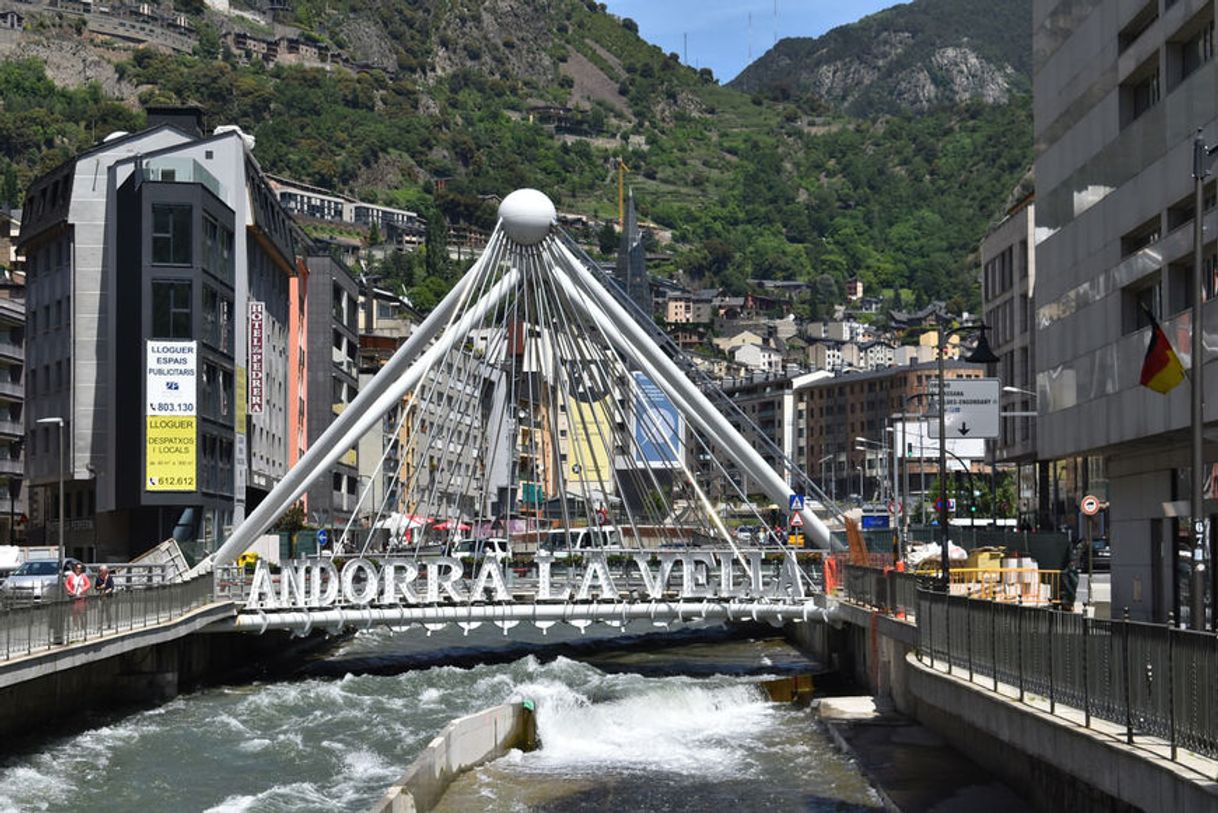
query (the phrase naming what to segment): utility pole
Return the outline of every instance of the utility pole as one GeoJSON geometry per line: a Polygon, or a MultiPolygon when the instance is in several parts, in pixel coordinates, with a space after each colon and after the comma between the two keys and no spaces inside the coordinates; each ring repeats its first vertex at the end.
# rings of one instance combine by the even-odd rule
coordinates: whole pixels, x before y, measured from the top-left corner
{"type": "MultiPolygon", "coordinates": [[[[1204,184],[1217,147],[1208,147],[1199,127],[1194,140],[1193,176],[1194,180],[1194,276],[1192,289],[1191,362],[1190,380],[1191,392],[1191,507],[1194,541],[1194,563],[1190,622],[1193,629],[1206,629],[1204,596],[1206,584],[1205,571],[1207,558],[1209,562],[1211,596],[1218,597],[1218,568],[1215,568],[1207,534],[1208,527],[1204,509],[1204,487],[1205,479],[1203,449],[1204,397],[1203,382],[1204,349],[1203,344],[1203,299],[1205,291],[1203,245],[1204,184]]],[[[1214,612],[1214,629],[1218,630],[1218,612],[1214,612]]]]}

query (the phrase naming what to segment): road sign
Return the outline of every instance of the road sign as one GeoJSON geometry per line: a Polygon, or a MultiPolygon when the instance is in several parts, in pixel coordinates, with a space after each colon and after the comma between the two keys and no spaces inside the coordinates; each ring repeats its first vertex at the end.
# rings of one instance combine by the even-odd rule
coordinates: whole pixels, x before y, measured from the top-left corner
{"type": "Polygon", "coordinates": [[[887,508],[889,512],[899,513],[903,513],[904,509],[903,506],[903,502],[898,503],[897,501],[889,500],[887,504],[887,508]]]}
{"type": "MultiPolygon", "coordinates": [[[[957,503],[955,498],[948,498],[948,512],[956,512],[957,503]]],[[[937,512],[941,510],[942,502],[941,500],[936,499],[934,505],[935,511],[937,512]]]]}
{"type": "Polygon", "coordinates": [[[316,541],[319,546],[325,546],[328,541],[328,533],[326,529],[319,529],[316,534],[316,541]]]}
{"type": "MultiPolygon", "coordinates": [[[[944,419],[947,438],[996,438],[1000,435],[999,406],[1000,383],[997,378],[953,379],[944,382],[944,419]]],[[[938,419],[932,418],[928,423],[928,437],[939,438],[938,419]]],[[[937,402],[938,394],[937,386],[932,385],[931,396],[937,402]]]]}
{"type": "Polygon", "coordinates": [[[1083,514],[1090,517],[1096,515],[1100,509],[1100,502],[1097,497],[1091,495],[1087,495],[1080,501],[1080,508],[1083,514]]]}
{"type": "Polygon", "coordinates": [[[805,524],[801,514],[797,513],[792,513],[789,524],[793,528],[801,528],[805,524]]]}
{"type": "Polygon", "coordinates": [[[792,512],[796,512],[804,510],[805,506],[805,495],[801,493],[797,493],[789,495],[789,510],[792,512]]]}

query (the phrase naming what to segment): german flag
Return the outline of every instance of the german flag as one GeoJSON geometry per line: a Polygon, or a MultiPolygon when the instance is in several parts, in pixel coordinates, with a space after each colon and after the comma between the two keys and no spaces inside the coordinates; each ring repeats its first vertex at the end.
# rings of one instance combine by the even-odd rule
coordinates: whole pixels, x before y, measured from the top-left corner
{"type": "Polygon", "coordinates": [[[1140,381],[1141,385],[1163,394],[1167,393],[1185,379],[1186,373],[1179,359],[1167,337],[1149,310],[1144,309],[1152,327],[1150,340],[1143,363],[1140,381]]]}

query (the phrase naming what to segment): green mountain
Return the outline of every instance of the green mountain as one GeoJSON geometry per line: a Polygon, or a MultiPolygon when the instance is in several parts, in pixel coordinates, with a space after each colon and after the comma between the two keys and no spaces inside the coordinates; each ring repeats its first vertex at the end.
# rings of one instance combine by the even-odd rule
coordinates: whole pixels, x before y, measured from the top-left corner
{"type": "Polygon", "coordinates": [[[987,3],[974,0],[918,0],[877,13],[816,38],[784,38],[728,84],[731,88],[776,98],[809,96],[853,115],[866,116],[905,110],[919,111],[973,100],[999,104],[1030,90],[1032,42],[1032,0],[1001,0],[987,3]]]}
{"type": "MultiPolygon", "coordinates": [[[[670,261],[651,264],[654,271],[741,292],[754,277],[815,281],[812,312],[839,301],[842,281],[857,274],[873,287],[906,290],[906,305],[934,298],[976,299],[971,257],[987,225],[1032,161],[1028,97],[1014,94],[1004,105],[973,102],[871,119],[826,116],[814,105],[774,101],[718,85],[708,71],[694,71],[637,36],[637,25],[581,0],[292,0],[274,21],[341,54],[359,70],[245,63],[221,33],[243,25],[242,19],[197,10],[198,47],[193,57],[143,49],[121,53],[106,86],[57,87],[36,61],[0,62],[0,180],[17,187],[112,130],[140,127],[142,115],[131,101],[198,104],[208,111],[208,125],[237,124],[257,137],[256,157],[266,170],[387,203],[416,208],[433,220],[490,225],[496,210],[481,197],[528,185],[547,191],[561,209],[605,218],[616,217],[616,162],[625,161],[641,214],[671,231],[670,261]]],[[[459,272],[433,252],[396,262],[391,272],[426,306],[459,272]]],[[[30,35],[32,46],[50,40],[81,42],[73,27],[47,24],[30,35]]],[[[116,58],[100,49],[89,58],[116,58]]]]}

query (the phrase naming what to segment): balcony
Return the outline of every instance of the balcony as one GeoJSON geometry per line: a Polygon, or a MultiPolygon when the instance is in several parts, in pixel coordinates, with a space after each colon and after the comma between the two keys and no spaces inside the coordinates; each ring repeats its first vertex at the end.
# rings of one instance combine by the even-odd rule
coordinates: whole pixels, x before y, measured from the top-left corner
{"type": "Polygon", "coordinates": [[[9,400],[24,401],[24,385],[22,381],[15,382],[5,379],[0,379],[0,398],[4,398],[9,400]]]}
{"type": "Polygon", "coordinates": [[[25,428],[23,423],[19,421],[4,419],[0,419],[0,437],[24,438],[25,432],[25,428]]]}
{"type": "Polygon", "coordinates": [[[0,339],[0,359],[11,361],[24,362],[24,347],[22,343],[16,342],[6,336],[0,339]]]}
{"type": "Polygon", "coordinates": [[[225,200],[225,188],[215,177],[196,161],[190,158],[179,158],[163,157],[145,161],[143,165],[144,177],[150,181],[172,183],[199,183],[206,187],[218,198],[225,200]]]}
{"type": "Polygon", "coordinates": [[[23,459],[19,458],[0,457],[0,477],[11,478],[20,478],[24,476],[24,463],[23,459]]]}

